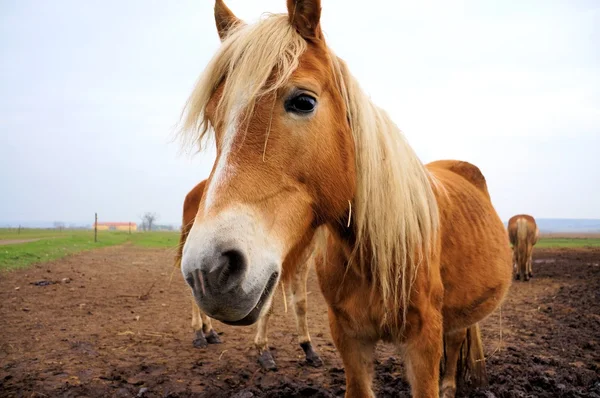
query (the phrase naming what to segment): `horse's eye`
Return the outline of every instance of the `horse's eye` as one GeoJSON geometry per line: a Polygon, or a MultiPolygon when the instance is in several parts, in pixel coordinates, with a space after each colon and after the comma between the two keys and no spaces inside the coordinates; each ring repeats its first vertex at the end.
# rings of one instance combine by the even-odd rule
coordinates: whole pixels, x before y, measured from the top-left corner
{"type": "Polygon", "coordinates": [[[315,98],[307,94],[301,94],[296,96],[295,96],[286,101],[285,108],[287,112],[292,112],[298,114],[307,114],[313,112],[316,106],[317,102],[315,98]]]}

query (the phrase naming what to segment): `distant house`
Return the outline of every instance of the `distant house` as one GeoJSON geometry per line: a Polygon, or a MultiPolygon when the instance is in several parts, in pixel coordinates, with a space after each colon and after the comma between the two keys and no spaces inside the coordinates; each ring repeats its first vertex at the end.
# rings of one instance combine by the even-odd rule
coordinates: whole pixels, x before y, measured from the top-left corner
{"type": "Polygon", "coordinates": [[[133,222],[97,222],[97,230],[105,230],[126,231],[137,231],[137,224],[133,222]]]}

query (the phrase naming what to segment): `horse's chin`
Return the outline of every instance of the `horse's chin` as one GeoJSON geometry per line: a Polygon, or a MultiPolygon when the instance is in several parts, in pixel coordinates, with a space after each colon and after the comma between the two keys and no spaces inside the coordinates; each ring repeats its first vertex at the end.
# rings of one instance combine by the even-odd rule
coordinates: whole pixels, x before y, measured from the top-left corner
{"type": "Polygon", "coordinates": [[[251,325],[257,322],[260,317],[261,311],[262,310],[257,307],[255,307],[250,313],[243,318],[239,320],[235,321],[227,321],[225,320],[221,321],[222,323],[233,326],[246,326],[251,325]]]}

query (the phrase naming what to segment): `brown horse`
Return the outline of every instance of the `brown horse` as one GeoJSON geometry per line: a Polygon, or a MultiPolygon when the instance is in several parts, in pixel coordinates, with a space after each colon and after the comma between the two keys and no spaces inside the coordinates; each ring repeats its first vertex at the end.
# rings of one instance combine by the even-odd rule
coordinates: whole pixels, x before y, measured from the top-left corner
{"type": "MultiPolygon", "coordinates": [[[[322,361],[313,348],[308,328],[307,309],[307,293],[306,286],[308,275],[313,259],[314,243],[305,250],[302,257],[298,259],[298,263],[295,273],[291,279],[290,290],[297,326],[299,343],[304,352],[307,363],[312,366],[317,367],[322,366],[322,361]]],[[[183,248],[193,224],[206,186],[206,179],[195,186],[186,196],[184,201],[182,227],[179,244],[175,259],[175,266],[180,268],[183,248]]],[[[193,345],[198,348],[202,348],[208,345],[221,343],[220,338],[213,328],[210,317],[203,313],[192,296],[192,327],[195,333],[193,345]]],[[[268,347],[267,329],[269,317],[273,314],[272,304],[268,304],[268,310],[261,317],[258,322],[257,332],[254,343],[258,353],[258,361],[265,370],[275,370],[277,367],[268,347]]],[[[285,294],[285,285],[281,283],[281,287],[285,294]]]]}
{"type": "Polygon", "coordinates": [[[316,263],[320,285],[328,305],[331,335],[345,365],[347,397],[372,396],[373,354],[379,339],[402,346],[413,396],[437,398],[443,350],[443,379],[441,385],[444,396],[455,396],[457,370],[462,372],[465,358],[473,376],[482,376],[485,368],[478,323],[500,305],[511,283],[511,255],[505,229],[492,204],[481,171],[469,163],[449,160],[423,165],[388,115],[370,101],[346,66],[326,44],[320,25],[321,6],[319,0],[287,0],[288,14],[269,15],[251,26],[237,19],[221,0],[215,1],[216,24],[222,44],[200,78],[185,108],[182,131],[184,142],[203,143],[205,138],[214,137],[218,156],[207,183],[206,191],[183,251],[182,272],[203,312],[230,325],[254,324],[265,310],[279,279],[290,275],[291,260],[312,241],[316,230],[327,228],[326,260],[316,263]]]}
{"type": "Polygon", "coordinates": [[[510,242],[513,246],[513,267],[516,280],[522,279],[527,282],[533,276],[532,269],[532,256],[533,246],[537,243],[539,236],[539,230],[533,217],[525,214],[522,214],[511,217],[508,223],[508,231],[510,242]]]}

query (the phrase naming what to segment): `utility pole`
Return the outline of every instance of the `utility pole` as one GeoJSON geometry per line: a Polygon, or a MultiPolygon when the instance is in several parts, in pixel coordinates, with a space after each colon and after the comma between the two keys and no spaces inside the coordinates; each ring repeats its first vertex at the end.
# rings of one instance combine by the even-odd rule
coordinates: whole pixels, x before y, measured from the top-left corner
{"type": "Polygon", "coordinates": [[[98,218],[97,213],[95,213],[95,217],[94,230],[94,242],[97,242],[97,230],[98,218]]]}

